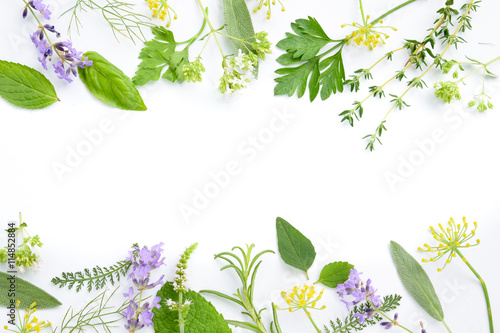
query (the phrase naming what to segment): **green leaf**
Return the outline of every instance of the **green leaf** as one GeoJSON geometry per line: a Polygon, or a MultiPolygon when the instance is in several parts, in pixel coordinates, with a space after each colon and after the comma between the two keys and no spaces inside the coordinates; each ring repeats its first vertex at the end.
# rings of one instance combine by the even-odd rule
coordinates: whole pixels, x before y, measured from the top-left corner
{"type": "Polygon", "coordinates": [[[355,267],[347,262],[332,262],[334,263],[327,264],[322,270],[320,274],[319,280],[314,283],[321,283],[327,287],[336,288],[338,284],[344,283],[348,279],[351,269],[355,267]]]}
{"type": "MultiPolygon", "coordinates": [[[[183,299],[189,299],[191,304],[185,318],[184,333],[231,333],[231,330],[221,314],[218,313],[214,306],[198,293],[191,290],[183,294],[183,299]]],[[[165,301],[169,299],[178,301],[179,297],[178,293],[174,291],[172,282],[167,282],[156,294],[161,297],[161,309],[153,308],[154,315],[153,322],[156,333],[179,333],[178,316],[178,310],[169,310],[169,307],[165,305],[165,301]]]]}
{"type": "Polygon", "coordinates": [[[13,289],[11,284],[14,280],[10,280],[13,276],[0,271],[0,291],[0,306],[10,306],[12,299],[15,307],[15,301],[20,300],[20,307],[23,308],[28,307],[34,302],[36,302],[36,308],[40,309],[53,308],[61,305],[61,303],[55,298],[43,290],[28,282],[18,277],[15,277],[15,287],[13,289]]]}
{"type": "Polygon", "coordinates": [[[339,50],[336,54],[324,60],[320,63],[320,68],[329,66],[326,70],[322,72],[320,77],[321,93],[320,95],[322,100],[326,100],[333,93],[339,92],[343,92],[344,83],[345,79],[345,72],[343,64],[342,54],[342,50],[339,50]]]}
{"type": "Polygon", "coordinates": [[[430,316],[439,321],[443,321],[444,315],[441,305],[431,281],[426,273],[417,261],[397,243],[391,240],[390,246],[391,254],[398,273],[403,284],[409,293],[417,302],[430,316]]]}
{"type": "Polygon", "coordinates": [[[90,51],[83,54],[83,56],[94,62],[92,66],[87,66],[84,68],[78,68],[80,78],[87,88],[94,96],[110,106],[126,110],[143,111],[147,109],[139,93],[129,77],[125,75],[122,71],[96,52],[90,51]]]}
{"type": "Polygon", "coordinates": [[[185,81],[185,77],[183,67],[189,63],[188,48],[183,49],[185,50],[174,52],[171,56],[168,63],[169,67],[162,77],[172,82],[179,81],[177,82],[181,83],[185,81]]]}
{"type": "Polygon", "coordinates": [[[276,225],[278,242],[278,248],[281,256],[284,262],[291,266],[299,269],[303,271],[307,274],[307,270],[310,268],[314,261],[316,254],[314,247],[309,239],[305,237],[302,233],[282,218],[278,217],[276,221],[276,225]]]}
{"type": "MultiPolygon", "coordinates": [[[[285,95],[292,96],[296,91],[298,97],[301,98],[304,94],[307,87],[308,79],[311,73],[319,73],[319,58],[316,57],[301,65],[296,67],[291,67],[281,68],[275,71],[278,74],[283,76],[274,79],[277,83],[274,89],[274,95],[285,95]]],[[[313,101],[319,91],[319,86],[316,78],[316,81],[310,79],[310,100],[313,101]]],[[[311,78],[313,78],[318,75],[311,75],[311,78]]]]}
{"type": "Polygon", "coordinates": [[[330,42],[334,42],[326,34],[317,21],[317,20],[309,16],[308,19],[299,19],[294,22],[296,23],[291,23],[291,28],[297,34],[286,33],[287,38],[284,39],[278,42],[277,47],[278,47],[293,55],[293,57],[304,61],[308,60],[316,56],[319,51],[330,42]]]}
{"type": "Polygon", "coordinates": [[[235,50],[241,49],[245,54],[254,49],[248,44],[256,41],[252,38],[255,34],[249,11],[247,6],[244,0],[223,0],[224,21],[226,26],[226,31],[228,35],[235,38],[229,38],[235,50]],[[247,42],[249,43],[244,43],[243,41],[247,42]]]}
{"type": "Polygon", "coordinates": [[[40,109],[49,106],[60,99],[57,96],[54,88],[50,81],[41,73],[29,67],[16,63],[0,60],[0,96],[10,103],[16,106],[28,109],[40,109]]]}
{"type": "Polygon", "coordinates": [[[141,51],[139,57],[142,60],[137,71],[133,79],[134,84],[139,85],[143,85],[150,81],[156,81],[159,79],[164,68],[169,65],[170,58],[175,51],[177,43],[176,43],[172,32],[161,26],[152,27],[152,31],[155,36],[153,40],[145,42],[145,46],[141,51]]]}

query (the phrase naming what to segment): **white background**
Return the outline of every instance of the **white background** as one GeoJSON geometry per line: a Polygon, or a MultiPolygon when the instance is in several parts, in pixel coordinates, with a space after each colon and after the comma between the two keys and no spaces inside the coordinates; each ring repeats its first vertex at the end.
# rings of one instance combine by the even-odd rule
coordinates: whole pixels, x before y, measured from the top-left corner
{"type": "MultiPolygon", "coordinates": [[[[463,101],[445,105],[434,97],[432,88],[410,92],[405,100],[412,106],[389,116],[383,142],[374,152],[365,151],[362,136],[372,133],[389,107],[388,100],[369,100],[363,119],[352,128],[340,121],[338,114],[366,95],[367,83],[358,96],[347,92],[324,101],[273,96],[275,60],[282,52],[273,46],[273,54],[261,65],[259,78],[243,93],[228,97],[220,95],[217,90],[221,58],[213,42],[202,56],[207,71],[202,84],[174,84],[164,81],[138,88],[149,109],[145,112],[116,111],[94,99],[78,79],[70,85],[57,79],[54,74],[43,71],[28,35],[37,28],[32,18],[21,19],[22,1],[7,1],[1,13],[0,59],[22,63],[44,72],[54,84],[61,102],[40,111],[21,110],[0,99],[0,222],[6,226],[21,210],[32,234],[39,234],[45,244],[40,252],[45,263],[40,272],[28,272],[23,277],[52,293],[64,303],[62,309],[40,312],[40,317],[58,324],[67,306],[81,307],[91,297],[84,292],[68,292],[52,286],[49,279],[63,271],[75,271],[98,264],[104,267],[124,258],[132,243],[152,245],[164,241],[168,265],[161,270],[171,280],[179,253],[195,241],[200,243],[188,266],[191,289],[216,289],[231,294],[239,286],[233,272],[218,272],[223,263],[213,260],[213,254],[255,242],[257,250],[276,249],[275,217],[284,217],[312,240],[319,255],[309,274],[314,281],[325,264],[338,260],[349,261],[373,281],[380,294],[400,293],[404,299],[399,311],[400,323],[418,333],[418,321],[424,320],[429,332],[444,332],[444,327],[425,314],[405,291],[392,264],[388,248],[390,240],[396,240],[418,259],[417,246],[432,241],[428,227],[466,216],[470,222],[478,220],[481,245],[463,252],[487,282],[497,323],[500,309],[498,276],[500,176],[497,135],[500,119],[497,108],[481,113],[465,107],[471,96],[480,90],[480,76],[472,77],[462,89],[463,101]],[[212,180],[209,173],[220,173],[232,161],[238,162],[240,172],[189,220],[180,213],[181,205],[193,205],[196,191],[202,191],[212,180]],[[99,129],[103,120],[111,129],[93,144],[90,152],[59,177],[54,169],[55,163],[66,164],[69,152],[89,142],[85,134],[99,129]],[[251,155],[240,150],[250,147],[252,137],[264,136],[277,113],[293,115],[286,126],[251,155]],[[401,176],[396,184],[387,181],[388,174],[401,176]],[[428,144],[437,130],[443,140],[428,144]]],[[[436,273],[437,264],[424,264],[445,307],[446,320],[455,332],[488,332],[482,288],[465,265],[457,259],[441,273],[436,273]]],[[[285,0],[286,12],[275,6],[271,21],[266,21],[264,11],[253,16],[255,31],[266,30],[274,44],[284,37],[292,20],[314,15],[331,37],[341,37],[350,31],[340,28],[340,24],[359,20],[357,1],[320,1],[302,2],[285,0]]],[[[401,46],[405,38],[421,39],[432,24],[443,1],[420,0],[384,20],[397,28],[383,49],[373,51],[352,47],[343,51],[347,75],[359,68],[366,68],[387,51],[401,46]]],[[[136,45],[122,37],[118,44],[97,11],[81,17],[84,25],[80,35],[72,34],[76,49],[95,50],[133,77],[142,43],[136,45]]],[[[500,54],[497,1],[485,1],[477,13],[472,13],[474,29],[463,36],[470,42],[448,56],[464,61],[464,54],[486,62],[500,54]]],[[[277,255],[265,255],[257,281],[256,304],[268,307],[271,300],[283,304],[278,293],[306,281],[303,273],[285,265],[277,255]]],[[[171,27],[178,41],[189,37],[200,28],[201,13],[195,1],[172,1],[180,17],[171,27]]],[[[348,313],[333,290],[327,290],[323,299],[328,309],[313,314],[319,325],[348,313]]],[[[283,332],[313,332],[304,315],[282,312],[280,316],[283,332]]],[[[65,37],[68,17],[56,17],[71,5],[72,0],[47,1],[54,13],[52,21],[65,37]]],[[[407,60],[397,56],[393,62],[376,69],[374,84],[380,84],[407,60]]],[[[366,1],[365,12],[374,18],[401,1],[366,1]]],[[[210,298],[226,318],[242,319],[238,311],[225,302],[210,298]]],[[[220,1],[204,1],[216,26],[222,25],[220,1]]],[[[500,80],[487,80],[487,90],[499,107],[500,80]]],[[[391,86],[386,92],[399,94],[406,88],[403,84],[391,86]]],[[[426,80],[430,88],[441,77],[430,74],[426,80]]],[[[138,10],[147,14],[145,1],[138,1],[138,10]]],[[[500,73],[500,64],[494,64],[490,69],[500,73]]],[[[270,319],[268,310],[263,317],[267,324],[270,319]]],[[[232,52],[228,43],[223,44],[227,53],[232,52]]],[[[380,326],[365,330],[376,333],[380,326]]]]}

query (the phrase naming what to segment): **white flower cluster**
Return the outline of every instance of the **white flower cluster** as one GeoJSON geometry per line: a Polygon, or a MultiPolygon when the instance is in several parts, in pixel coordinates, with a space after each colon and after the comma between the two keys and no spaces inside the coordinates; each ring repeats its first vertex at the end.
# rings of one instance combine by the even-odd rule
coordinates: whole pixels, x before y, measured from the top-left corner
{"type": "Polygon", "coordinates": [[[254,76],[255,66],[258,62],[258,58],[254,53],[245,54],[239,48],[238,55],[229,60],[226,58],[223,62],[224,73],[220,80],[220,84],[219,89],[221,93],[230,94],[238,90],[246,88],[254,76]]]}

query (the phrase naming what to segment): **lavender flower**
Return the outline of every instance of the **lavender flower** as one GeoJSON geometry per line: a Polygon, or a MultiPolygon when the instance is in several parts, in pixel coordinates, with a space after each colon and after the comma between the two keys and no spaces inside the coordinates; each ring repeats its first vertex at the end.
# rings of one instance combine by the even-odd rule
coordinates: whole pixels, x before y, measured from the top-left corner
{"type": "MultiPolygon", "coordinates": [[[[32,7],[34,9],[38,11],[43,15],[46,20],[50,20],[50,15],[53,13],[47,8],[50,6],[43,4],[42,0],[33,0],[28,2],[28,5],[32,7]]],[[[26,18],[28,10],[26,6],[23,12],[23,18],[26,18]]]]}
{"type": "MultiPolygon", "coordinates": [[[[127,260],[132,262],[132,270],[127,279],[131,279],[139,294],[139,303],[135,302],[136,297],[134,295],[135,291],[133,287],[129,287],[129,292],[122,294],[129,299],[129,306],[121,313],[127,320],[125,327],[129,332],[134,332],[143,328],[143,327],[152,325],[152,319],[154,315],[151,310],[154,308],[160,308],[159,304],[161,297],[155,297],[151,303],[147,302],[140,304],[143,291],[149,289],[153,288],[158,285],[163,284],[163,274],[155,283],[149,283],[151,271],[159,267],[164,264],[164,258],[160,258],[163,251],[161,247],[165,244],[161,243],[153,246],[150,251],[146,245],[141,250],[137,247],[132,251],[130,251],[127,260]]],[[[71,53],[75,54],[76,50],[72,50],[70,44],[64,46],[69,49],[71,53]]]]}
{"type": "Polygon", "coordinates": [[[345,283],[337,285],[337,292],[340,297],[344,298],[344,296],[351,296],[355,299],[351,301],[341,300],[346,305],[348,310],[350,310],[350,307],[364,301],[369,301],[371,305],[375,306],[378,309],[381,305],[381,298],[379,295],[375,295],[376,291],[371,285],[371,280],[369,279],[364,283],[359,276],[359,275],[363,273],[358,273],[356,269],[352,268],[350,272],[349,279],[345,283]]]}
{"type": "Polygon", "coordinates": [[[393,327],[398,325],[397,318],[398,320],[398,313],[395,313],[394,318],[392,321],[386,322],[382,322],[380,325],[382,326],[387,330],[393,327]]]}

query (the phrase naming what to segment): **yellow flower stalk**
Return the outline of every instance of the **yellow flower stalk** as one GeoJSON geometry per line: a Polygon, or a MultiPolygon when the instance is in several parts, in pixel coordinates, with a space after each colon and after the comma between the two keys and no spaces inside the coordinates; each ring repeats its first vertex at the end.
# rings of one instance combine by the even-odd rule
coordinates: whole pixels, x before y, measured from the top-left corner
{"type": "Polygon", "coordinates": [[[302,309],[306,314],[312,324],[315,328],[317,332],[321,332],[321,331],[314,322],[308,309],[322,310],[326,308],[326,306],[316,307],[317,303],[322,297],[324,290],[322,290],[318,293],[314,286],[305,285],[302,287],[296,286],[289,292],[282,291],[281,294],[288,306],[289,307],[281,308],[275,305],[275,308],[281,310],[288,310],[289,312],[293,312],[302,309]]]}

